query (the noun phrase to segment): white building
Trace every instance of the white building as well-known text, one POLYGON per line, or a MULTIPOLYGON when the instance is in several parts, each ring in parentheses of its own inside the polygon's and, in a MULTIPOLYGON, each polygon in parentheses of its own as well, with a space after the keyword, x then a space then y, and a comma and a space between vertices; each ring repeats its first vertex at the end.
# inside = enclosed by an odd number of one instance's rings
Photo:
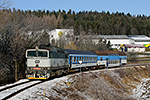
POLYGON ((146 44, 150 44, 150 38, 144 35, 128 35, 128 36, 130 40, 130 44, 143 44, 141 45, 146 44))
POLYGON ((58 41, 60 38, 61 37, 67 38, 66 37, 70 38, 74 36, 74 30, 72 29, 55 29, 53 30, 49 32, 48 31, 50 42, 51 44, 53 40, 58 41))
POLYGON ((112 46, 112 48, 119 48, 121 44, 130 44, 130 42, 129 37, 128 37, 125 35, 103 35, 102 38, 107 40, 107 43, 109 40, 112 46))
POLYGON ((126 52, 145 52, 145 47, 143 45, 139 44, 122 44, 120 50, 126 52))
POLYGON ((93 43, 94 41, 96 45, 99 41, 101 37, 103 41, 106 40, 107 42, 110 41, 112 46, 112 48, 119 48, 121 44, 129 44, 129 37, 128 37, 125 35, 85 35, 81 36, 79 35, 74 37, 78 38, 87 39, 92 39, 93 43))
MULTIPOLYGON (((130 47, 126 46, 128 47, 128 51, 133 51, 132 49, 133 47, 134 51, 138 51, 138 50, 142 52, 145 50, 142 46, 140 48, 139 45, 148 44, 150 44, 150 38, 144 35, 76 35, 75 38, 77 41, 80 37, 80 39, 84 39, 85 41, 87 40, 91 40, 97 44, 101 38, 103 42, 105 39, 107 43, 109 40, 112 46, 112 48, 116 48, 119 49, 121 44, 125 44, 129 45, 132 44, 132 48, 129 46, 130 47)), ((55 29, 46 33, 50 34, 49 35, 49 39, 51 44, 53 40, 57 41, 61 38, 63 38, 67 41, 70 41, 67 39, 72 39, 70 38, 74 37, 74 30, 72 29, 55 29)))

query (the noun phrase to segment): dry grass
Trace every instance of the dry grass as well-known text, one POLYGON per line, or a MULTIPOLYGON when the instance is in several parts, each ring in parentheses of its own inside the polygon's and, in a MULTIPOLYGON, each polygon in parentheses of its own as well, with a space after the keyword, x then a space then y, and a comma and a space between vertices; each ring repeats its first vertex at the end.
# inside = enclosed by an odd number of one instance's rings
MULTIPOLYGON (((133 95, 133 89, 135 89, 138 84, 140 84, 142 79, 145 78, 150 78, 150 67, 148 66, 144 67, 134 67, 120 68, 116 68, 112 70, 106 69, 92 72, 86 73, 80 73, 80 74, 69 77, 68 80, 69 84, 65 82, 58 84, 57 84, 50 89, 52 90, 47 90, 48 95, 47 93, 46 97, 51 100, 136 100, 133 95)), ((149 94, 145 92, 141 95, 149 94)))

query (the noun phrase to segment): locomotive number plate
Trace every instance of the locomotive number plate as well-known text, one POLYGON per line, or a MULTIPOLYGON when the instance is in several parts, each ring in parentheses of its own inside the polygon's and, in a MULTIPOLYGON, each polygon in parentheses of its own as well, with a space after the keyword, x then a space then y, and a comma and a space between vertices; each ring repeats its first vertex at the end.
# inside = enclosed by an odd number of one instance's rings
POLYGON ((41 68, 33 68, 33 70, 41 70, 41 68))

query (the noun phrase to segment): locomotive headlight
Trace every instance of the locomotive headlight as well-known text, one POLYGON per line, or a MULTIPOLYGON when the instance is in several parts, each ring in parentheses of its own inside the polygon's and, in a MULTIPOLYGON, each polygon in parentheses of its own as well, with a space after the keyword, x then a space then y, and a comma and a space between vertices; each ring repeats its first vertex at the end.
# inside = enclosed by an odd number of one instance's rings
POLYGON ((28 67, 27 70, 32 70, 34 68, 28 67))

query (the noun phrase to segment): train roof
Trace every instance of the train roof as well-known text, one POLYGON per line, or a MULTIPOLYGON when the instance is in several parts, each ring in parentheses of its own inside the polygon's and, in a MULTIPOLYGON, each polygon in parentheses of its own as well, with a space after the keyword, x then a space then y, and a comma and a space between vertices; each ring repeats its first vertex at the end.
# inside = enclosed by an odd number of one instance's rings
POLYGON ((89 51, 76 50, 67 49, 63 49, 63 50, 68 52, 70 54, 76 54, 89 55, 96 55, 96 53, 89 51))
POLYGON ((85 55, 97 55, 97 54, 91 51, 75 50, 69 49, 63 49, 58 47, 50 46, 40 46, 39 49, 46 49, 50 51, 55 51, 56 50, 58 52, 62 52, 70 54, 79 54, 82 55, 80 54, 85 55))
POLYGON ((39 46, 39 49, 45 49, 50 51, 59 52, 64 52, 64 50, 58 47, 50 46, 39 46))
POLYGON ((104 55, 115 54, 119 54, 119 56, 126 56, 126 53, 117 51, 96 51, 98 50, 95 51, 97 55, 104 55))

